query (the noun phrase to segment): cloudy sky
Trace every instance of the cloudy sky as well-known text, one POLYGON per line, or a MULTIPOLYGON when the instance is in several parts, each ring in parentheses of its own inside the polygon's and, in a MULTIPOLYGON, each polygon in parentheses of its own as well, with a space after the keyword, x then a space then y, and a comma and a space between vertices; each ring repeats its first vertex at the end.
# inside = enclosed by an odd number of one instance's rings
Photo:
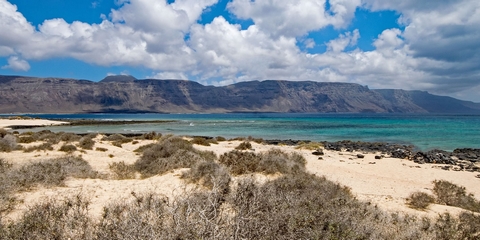
POLYGON ((225 85, 243 81, 272 79, 352 82, 375 88, 393 88, 426 90, 432 93, 480 102, 480 0, 226 0, 0 0, 0 74, 86 79, 97 81, 111 74, 130 74, 137 78, 188 79, 207 85, 225 85))

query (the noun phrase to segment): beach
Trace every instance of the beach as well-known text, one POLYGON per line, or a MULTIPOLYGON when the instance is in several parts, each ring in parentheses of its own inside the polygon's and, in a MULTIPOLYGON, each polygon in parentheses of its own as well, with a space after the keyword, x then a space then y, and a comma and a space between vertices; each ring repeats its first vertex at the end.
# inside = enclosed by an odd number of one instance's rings
MULTIPOLYGON (((433 203, 427 210, 416 210, 407 206, 406 201, 410 194, 417 191, 432 193, 432 182, 436 180, 446 180, 464 187, 478 199, 480 195, 478 172, 456 171, 447 171, 442 169, 443 164, 418 164, 405 159, 392 158, 387 156, 381 159, 374 159, 381 153, 349 152, 323 150, 323 156, 312 155, 312 150, 299 149, 294 146, 269 145, 264 143, 251 142, 253 150, 247 150, 256 153, 266 152, 272 149, 279 149, 288 153, 298 153, 306 159, 306 171, 319 176, 324 176, 329 180, 348 187, 358 199, 377 205, 382 209, 389 211, 432 217, 444 212, 459 213, 462 209, 433 203), (364 158, 359 158, 357 154, 362 154, 364 158)), ((65 186, 49 188, 38 187, 26 192, 19 193, 18 197, 22 203, 17 206, 10 216, 14 218, 30 206, 45 199, 82 193, 89 197, 91 201, 91 214, 98 217, 106 204, 123 199, 131 198, 131 192, 153 192, 167 196, 171 196, 185 188, 189 185, 179 177, 184 169, 177 169, 162 175, 159 175, 144 179, 117 180, 111 179, 78 179, 72 178, 67 180, 65 186)), ((123 162, 127 164, 132 164, 141 156, 133 151, 142 145, 153 144, 156 140, 136 140, 135 144, 129 143, 122 144, 120 148, 107 141, 101 141, 104 136, 99 135, 94 138, 96 148, 107 149, 103 151, 87 150, 76 151, 69 153, 58 151, 63 143, 59 143, 53 146, 53 150, 26 152, 21 151, 1 152, 0 158, 15 165, 22 165, 50 158, 61 157, 67 155, 79 156, 86 160, 94 170, 105 175, 110 175, 109 165, 116 162, 123 162)), ((229 140, 208 146, 194 145, 196 149, 213 152, 218 156, 231 151, 243 141, 229 140)), ((0 126, 6 127, 16 125, 40 125, 65 124, 62 122, 36 119, 26 120, 11 120, 1 119, 0 126)), ((25 147, 39 145, 40 141, 23 145, 25 147)), ((261 176, 267 179, 273 176, 261 176)))
MULTIPOLYGON (((176 204, 186 203, 188 207, 199 193, 209 193, 207 205, 218 192, 213 183, 213 190, 206 189, 208 178, 221 177, 222 168, 213 171, 211 176, 195 181, 189 180, 188 174, 195 168, 199 172, 199 167, 173 167, 159 173, 147 174, 135 165, 152 155, 162 154, 174 145, 183 146, 190 150, 174 150, 180 154, 168 161, 182 161, 197 156, 214 156, 215 162, 225 164, 225 156, 238 156, 248 162, 247 156, 266 156, 273 153, 274 158, 304 159, 304 170, 300 170, 317 179, 323 179, 339 186, 338 191, 351 195, 352 201, 360 203, 365 213, 381 216, 378 221, 383 221, 378 233, 396 236, 403 231, 400 226, 397 233, 388 233, 392 222, 400 221, 408 231, 423 231, 424 239, 430 239, 433 233, 429 230, 422 230, 415 219, 430 219, 436 221, 445 214, 460 218, 468 210, 464 207, 432 202, 425 208, 415 208, 408 204, 414 192, 422 192, 431 196, 435 195, 434 181, 444 181, 462 187, 469 197, 480 203, 479 172, 471 170, 480 167, 478 161, 463 171, 446 164, 420 164, 408 159, 395 158, 382 152, 362 151, 348 149, 332 150, 316 142, 291 144, 291 141, 275 142, 252 138, 212 139, 197 137, 165 135, 152 133, 129 137, 118 134, 104 134, 92 133, 80 135, 69 133, 45 131, 41 132, 16 133, 17 144, 9 151, 0 151, 0 170, 12 179, 3 179, 8 194, 3 193, 0 199, 3 203, 0 221, 11 224, 25 219, 31 211, 47 211, 49 204, 70 204, 67 209, 79 207, 89 219, 88 223, 94 225, 108 218, 109 209, 128 208, 143 203, 144 199, 163 199, 161 204, 166 204, 171 214, 178 214, 176 204), (62 178, 50 175, 55 169, 54 165, 63 169, 57 172, 62 178), (9 175, 9 171, 28 175, 24 176, 9 175), (239 150, 242 145, 249 146, 239 150), (13 191, 15 183, 19 186, 13 191)), ((290 174, 296 174, 290 162, 290 170, 267 170, 239 174, 230 169, 227 191, 235 193, 240 185, 253 181, 260 187, 290 174)), ((28 120, 33 125, 64 123, 41 120, 28 120)), ((18 125, 20 120, 2 120, 4 126, 18 125)), ((3 142, 13 141, 10 133, 2 130, 3 142)), ((323 195, 323 188, 316 194, 323 195)), ((172 164, 160 162, 156 165, 172 164)), ((41 212, 39 216, 51 213, 41 212)))

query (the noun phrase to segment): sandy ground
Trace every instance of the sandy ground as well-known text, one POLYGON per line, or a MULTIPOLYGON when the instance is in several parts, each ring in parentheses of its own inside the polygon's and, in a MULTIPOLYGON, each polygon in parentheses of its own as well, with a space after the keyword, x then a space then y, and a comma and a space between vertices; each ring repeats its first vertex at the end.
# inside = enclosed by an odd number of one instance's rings
POLYGON ((69 124, 66 122, 56 121, 40 119, 13 119, 15 120, 9 119, 0 119, 0 128, 3 128, 8 129, 9 126, 43 126, 58 125, 69 124))
MULTIPOLYGON (((322 161, 312 154, 310 150, 299 150, 289 146, 277 146, 252 143, 255 152, 262 152, 274 148, 279 148, 287 152, 295 151, 303 155, 307 161, 307 171, 341 184, 350 187, 352 192, 358 199, 371 202, 386 210, 433 217, 446 211, 453 213, 459 213, 461 209, 434 204, 425 211, 420 211, 409 208, 405 203, 408 196, 415 191, 422 191, 430 193, 433 186, 432 181, 443 179, 465 187, 467 191, 473 193, 478 200, 480 196, 480 178, 475 177, 478 173, 459 171, 447 171, 439 168, 444 165, 432 164, 419 164, 406 160, 390 158, 374 159, 375 154, 364 154, 366 158, 360 159, 356 157, 357 153, 325 151, 322 161)), ((17 197, 23 201, 10 216, 13 220, 23 211, 37 202, 46 199, 69 195, 80 194, 88 197, 91 202, 90 213, 95 216, 100 216, 103 206, 116 201, 125 201, 132 198, 132 192, 137 193, 153 192, 171 198, 175 195, 192 188, 192 185, 188 185, 179 177, 184 169, 179 169, 163 175, 144 179, 122 180, 98 179, 69 179, 64 187, 34 189, 29 192, 19 193, 17 197)), ((128 164, 135 162, 140 156, 132 151, 142 145, 152 143, 152 140, 143 140, 136 144, 129 143, 123 144, 121 148, 114 146, 108 141, 101 141, 102 136, 97 136, 95 146, 109 149, 105 152, 88 150, 84 152, 76 151, 73 155, 81 155, 95 170, 108 175, 110 163, 123 161, 128 164)), ((14 164, 24 164, 34 161, 62 156, 67 153, 58 151, 61 143, 52 151, 44 151, 28 153, 21 151, 15 151, 8 153, 0 153, 0 157, 14 164)), ((208 147, 194 145, 198 149, 212 151, 219 155, 233 150, 241 142, 237 141, 225 141, 208 147)))

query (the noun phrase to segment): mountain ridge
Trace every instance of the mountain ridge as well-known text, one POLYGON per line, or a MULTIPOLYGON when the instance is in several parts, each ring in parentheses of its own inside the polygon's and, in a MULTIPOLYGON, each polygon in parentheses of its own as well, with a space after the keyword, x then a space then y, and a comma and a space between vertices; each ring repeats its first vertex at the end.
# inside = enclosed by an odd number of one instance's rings
POLYGON ((94 112, 143 113, 216 113, 239 112, 334 112, 357 113, 367 112, 378 113, 455 113, 480 114, 480 103, 469 102, 447 97, 439 96, 420 91, 410 91, 395 89, 379 89, 373 90, 361 85, 352 83, 272 80, 242 82, 222 87, 206 86, 193 81, 185 80, 136 79, 131 76, 109 76, 99 82, 62 78, 41 78, 17 76, 0 76, 0 113, 90 113, 94 112))

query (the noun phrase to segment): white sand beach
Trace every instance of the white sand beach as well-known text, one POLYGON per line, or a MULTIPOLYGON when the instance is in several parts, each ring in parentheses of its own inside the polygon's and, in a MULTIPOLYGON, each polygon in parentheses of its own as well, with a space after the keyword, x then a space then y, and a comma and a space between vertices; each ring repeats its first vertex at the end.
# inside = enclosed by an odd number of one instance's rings
MULTIPOLYGON (((309 172, 349 187, 354 195, 361 200, 368 201, 386 210, 411 214, 434 217, 443 212, 459 213, 461 209, 437 204, 433 204, 425 211, 414 210, 406 205, 406 199, 412 192, 419 191, 430 193, 433 187, 432 180, 446 180, 464 187, 478 199, 480 198, 480 179, 475 177, 479 172, 455 171, 442 170, 440 164, 417 164, 408 160, 391 158, 375 159, 375 153, 362 153, 366 158, 357 158, 357 152, 340 152, 324 150, 325 154, 320 161, 318 156, 313 155, 311 150, 296 149, 292 146, 279 146, 260 144, 252 142, 253 151, 257 153, 267 151, 273 148, 278 148, 286 152, 299 152, 307 161, 306 168, 309 172)), ((123 201, 132 197, 132 193, 152 192, 170 197, 190 187, 179 176, 184 169, 178 169, 168 173, 144 179, 119 180, 103 179, 68 179, 66 186, 49 188, 37 188, 27 192, 22 192, 17 194, 22 203, 9 215, 13 219, 30 206, 42 200, 81 193, 89 197, 91 202, 90 213, 98 217, 105 205, 117 201, 123 201)), ((85 150, 69 153, 76 156, 80 156, 87 161, 93 169, 103 174, 110 174, 109 164, 116 162, 134 163, 141 155, 133 151, 140 146, 155 142, 155 140, 140 140, 136 143, 126 143, 119 147, 113 145, 108 141, 101 141, 103 136, 99 135, 95 139, 95 146, 107 149, 106 151, 85 150)), ((36 151, 28 153, 22 151, 0 152, 0 158, 17 165, 63 156, 68 153, 58 151, 62 143, 54 145, 54 151, 36 151)), ((198 149, 212 151, 218 155, 231 151, 242 141, 224 141, 210 146, 193 145, 198 149)), ((0 127, 23 124, 39 125, 64 124, 60 122, 44 120, 0 120, 0 127)), ((36 142, 22 145, 27 146, 41 143, 36 142)))

